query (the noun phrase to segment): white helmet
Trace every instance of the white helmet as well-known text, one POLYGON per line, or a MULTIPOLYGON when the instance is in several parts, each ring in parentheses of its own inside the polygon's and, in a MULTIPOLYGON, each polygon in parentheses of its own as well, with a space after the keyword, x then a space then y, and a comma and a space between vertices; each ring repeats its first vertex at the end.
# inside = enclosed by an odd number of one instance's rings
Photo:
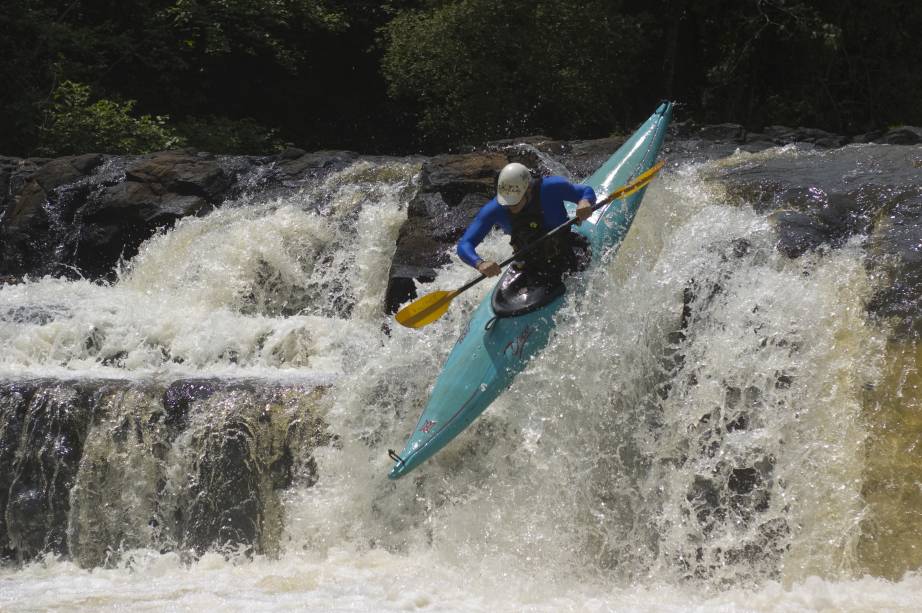
POLYGON ((522 164, 518 163, 510 163, 503 168, 499 175, 497 185, 497 200, 501 206, 510 207, 519 204, 529 185, 531 178, 528 168, 522 164))

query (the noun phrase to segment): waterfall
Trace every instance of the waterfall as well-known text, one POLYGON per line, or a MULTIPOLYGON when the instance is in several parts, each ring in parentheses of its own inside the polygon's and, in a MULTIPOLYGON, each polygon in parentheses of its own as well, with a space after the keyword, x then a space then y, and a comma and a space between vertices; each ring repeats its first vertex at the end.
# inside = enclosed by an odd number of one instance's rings
MULTIPOLYGON (((137 599, 176 607, 501 610, 774 609, 909 607, 920 590, 912 516, 920 471, 900 452, 918 438, 918 348, 912 337, 895 338, 886 321, 869 319, 866 307, 880 283, 862 235, 793 259, 781 253, 771 217, 724 188, 724 168, 799 154, 787 148, 719 161, 673 163, 649 189, 630 233, 618 252, 607 257, 561 312, 550 344, 468 431, 406 479, 388 482, 386 449, 402 442, 417 420, 435 375, 470 313, 491 288, 483 283, 457 298, 445 318, 418 331, 390 325, 381 308, 394 244, 417 184, 417 163, 363 159, 287 196, 243 198, 150 238, 109 284, 46 278, 0 288, 0 466, 0 532, 2 606, 113 608, 137 599)), ((454 254, 424 291, 456 288, 472 276, 454 254)), ((496 232, 480 248, 484 256, 502 260, 509 246, 496 232)))

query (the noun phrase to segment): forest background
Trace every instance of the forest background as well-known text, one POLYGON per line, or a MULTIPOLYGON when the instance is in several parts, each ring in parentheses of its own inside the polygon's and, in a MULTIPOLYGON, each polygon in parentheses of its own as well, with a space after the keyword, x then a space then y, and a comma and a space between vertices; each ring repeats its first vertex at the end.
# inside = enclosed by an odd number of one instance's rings
POLYGON ((391 154, 444 152, 503 138, 536 133, 563 139, 599 137, 630 129, 663 97, 683 102, 682 117, 703 123, 735 122, 757 131, 769 125, 808 126, 850 135, 902 124, 922 124, 922 2, 915 0, 598 0, 160 0, 4 0, 0 15, 0 109, 0 155, 49 156, 90 152, 137 153, 180 147, 223 153, 265 154, 293 145, 307 150, 342 149, 391 154))

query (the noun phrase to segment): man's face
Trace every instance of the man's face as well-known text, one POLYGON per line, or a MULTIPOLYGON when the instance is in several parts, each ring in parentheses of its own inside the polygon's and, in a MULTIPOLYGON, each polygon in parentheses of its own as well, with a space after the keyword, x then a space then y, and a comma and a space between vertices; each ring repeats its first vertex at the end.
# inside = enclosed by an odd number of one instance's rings
POLYGON ((507 208, 512 214, 516 214, 523 210, 529 199, 531 190, 532 190, 532 185, 529 185, 523 195, 519 202, 515 205, 507 208))

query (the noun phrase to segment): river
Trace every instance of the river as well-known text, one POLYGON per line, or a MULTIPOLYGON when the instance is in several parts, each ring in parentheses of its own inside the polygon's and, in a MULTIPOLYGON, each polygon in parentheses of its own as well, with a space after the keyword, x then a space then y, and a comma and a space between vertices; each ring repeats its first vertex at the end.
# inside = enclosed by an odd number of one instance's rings
MULTIPOLYGON (((0 376, 6 382, 0 440, 32 441, 6 459, 10 505, 3 526, 22 549, 47 547, 51 552, 0 567, 0 608, 6 611, 59 610, 580 611, 912 611, 922 598, 922 575, 917 573, 922 531, 912 522, 918 482, 900 449, 912 448, 921 400, 915 340, 895 341, 885 323, 868 318, 865 306, 878 284, 863 236, 793 259, 779 253, 770 217, 730 196, 715 177, 728 167, 808 154, 789 147, 719 160, 673 162, 649 188, 633 228, 618 253, 582 283, 584 294, 563 309, 551 343, 469 431, 406 479, 387 481, 387 447, 399 447, 415 423, 435 375, 469 314, 490 288, 483 283, 456 299, 446 318, 418 331, 391 325, 381 311, 389 263, 420 171, 415 161, 361 160, 289 196, 266 199, 248 196, 149 239, 112 283, 46 278, 0 287, 0 376), (64 436, 28 434, 41 405, 42 415, 85 413, 79 458, 47 453, 64 436), (156 408, 176 381, 200 381, 210 392, 188 397, 180 428, 156 408), (256 466, 248 477, 224 473, 213 456, 241 451, 242 463, 256 466), (221 508, 243 480, 253 493, 236 515, 221 508), (43 543, 32 546, 29 492, 46 527, 43 543), (59 471, 74 472, 69 491, 48 494, 59 471), (45 458, 42 470, 29 469, 29 458, 45 458), (40 474, 43 485, 23 484, 29 474, 40 474), (902 491, 892 475, 910 475, 902 491)), ((448 289, 468 281, 472 272, 454 256, 430 287, 448 289)), ((494 233, 481 250, 498 258, 507 253, 506 239, 494 233)))

